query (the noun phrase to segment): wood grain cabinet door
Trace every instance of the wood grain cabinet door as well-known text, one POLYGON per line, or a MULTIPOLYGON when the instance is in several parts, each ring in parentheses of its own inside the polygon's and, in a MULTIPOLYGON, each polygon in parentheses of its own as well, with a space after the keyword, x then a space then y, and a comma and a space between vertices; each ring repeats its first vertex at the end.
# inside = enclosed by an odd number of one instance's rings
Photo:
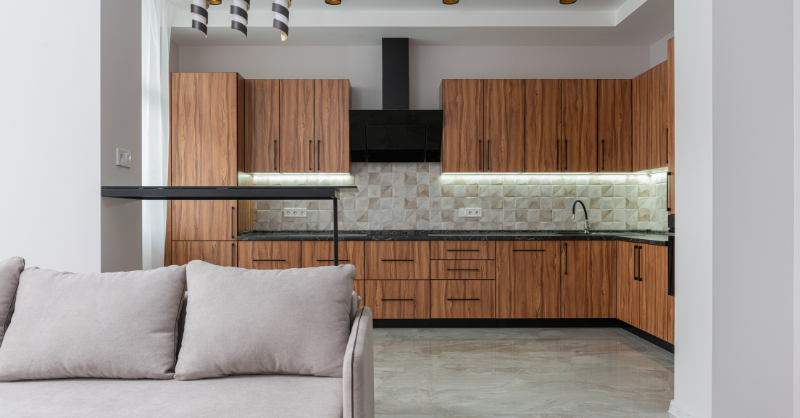
POLYGON ((238 73, 171 73, 171 141, 171 186, 237 186, 237 178, 239 119, 238 108, 239 98, 238 73))
POLYGON ((671 328, 670 307, 667 303, 672 301, 668 295, 668 246, 642 245, 642 263, 641 286, 641 319, 640 328, 645 331, 659 338, 667 340, 669 332, 667 328, 671 328))
POLYGON ((669 64, 665 61, 650 70, 649 85, 650 83, 649 106, 649 134, 648 157, 648 168, 652 169, 668 166, 667 158, 668 158, 669 139, 670 119, 668 109, 669 104, 668 85, 669 84, 668 75, 669 64))
MULTIPOLYGON (((333 266, 333 243, 330 241, 302 241, 302 267, 306 268, 310 267, 333 266)), ((357 274, 355 280, 364 280, 365 276, 364 268, 365 246, 365 241, 339 241, 339 264, 353 264, 356 268, 357 274)))
POLYGON ((650 75, 652 74, 648 71, 636 77, 632 81, 632 171, 635 172, 649 169, 648 153, 649 141, 649 129, 650 101, 649 97, 650 87, 650 75))
POLYGON ((315 172, 316 162, 315 155, 314 86, 315 80, 280 80, 280 163, 281 172, 288 173, 306 173, 315 172))
POLYGON ((315 115, 314 119, 315 141, 315 171, 322 173, 350 173, 349 115, 350 103, 350 80, 342 80, 314 80, 314 98, 315 115))
POLYGON ((485 118, 485 172, 512 172, 516 173, 525 171, 525 142, 524 138, 525 120, 525 80, 484 80, 485 118))
POLYGON ((616 243, 600 241, 571 241, 562 243, 562 255, 563 263, 561 296, 562 300, 562 318, 616 318, 617 314, 616 303, 616 243))
POLYGON ((631 80, 598 80, 598 122, 599 162, 598 172, 632 172, 632 135, 631 80))
POLYGON ((638 279, 638 272, 640 268, 640 245, 626 242, 617 242, 617 318, 636 328, 640 326, 640 287, 638 279))
POLYGON ((491 280, 433 280, 431 284, 431 318, 495 318, 495 281, 491 280))
POLYGON ((443 133, 441 151, 441 164, 442 172, 474 172, 485 171, 485 166, 484 115, 483 80, 442 80, 441 93, 441 104, 443 111, 443 133))
POLYGON ((673 214, 675 213, 675 153, 675 69, 674 38, 668 39, 668 93, 668 100, 667 115, 669 119, 669 143, 667 159, 668 167, 668 194, 667 203, 668 213, 673 214))
POLYGON ((230 267, 236 267, 237 253, 237 242, 233 241, 172 241, 172 263, 175 265, 184 265, 194 260, 198 260, 221 266, 230 267))
POLYGON ((430 281, 426 280, 365 280, 366 306, 371 308, 375 319, 430 319, 430 281))
POLYGON ((495 259, 495 242, 491 241, 430 241, 431 253, 431 259, 454 260, 491 260, 495 259))
POLYGON ((366 280, 428 280, 430 276, 430 246, 428 241, 374 241, 365 243, 366 249, 366 280))
POLYGON ((597 172, 597 80, 591 79, 584 80, 562 80, 562 109, 563 127, 562 172, 597 172))
POLYGON ((179 201, 171 201, 171 224, 172 240, 196 241, 209 240, 236 240, 238 235, 237 201, 228 201, 214 200, 196 201, 183 200, 179 201))
POLYGON ((249 269, 261 269, 265 270, 298 268, 302 268, 301 251, 301 241, 239 241, 239 267, 249 269))
POLYGON ((525 80, 525 172, 556 172, 561 170, 560 161, 561 135, 561 80, 525 80))
POLYGON ((245 80, 245 86, 245 166, 242 171, 250 173, 278 173, 280 169, 279 159, 280 151, 280 80, 245 80))
POLYGON ((495 280, 495 260, 431 260, 431 280, 495 280))
POLYGON ((559 269, 561 257, 558 242, 508 241, 497 241, 496 277, 497 295, 497 318, 559 318, 559 292, 560 282, 559 269))

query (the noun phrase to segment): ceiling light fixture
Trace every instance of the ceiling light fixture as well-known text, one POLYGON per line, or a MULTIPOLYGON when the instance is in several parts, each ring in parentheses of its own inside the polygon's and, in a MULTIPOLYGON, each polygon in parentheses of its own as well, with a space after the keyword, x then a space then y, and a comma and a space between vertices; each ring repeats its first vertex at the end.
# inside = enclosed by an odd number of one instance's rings
POLYGON ((230 8, 230 12, 232 16, 231 24, 231 28, 242 32, 247 38, 248 13, 250 6, 250 0, 233 0, 233 3, 230 8))
POLYGON ((459 0, 443 0, 443 3, 447 5, 453 5, 459 3, 459 0))
POLYGON ((572 4, 576 3, 576 0, 560 0, 560 4, 572 4))
POLYGON ((211 5, 220 5, 222 1, 223 0, 210 0, 207 2, 211 5))
POLYGON ((272 11, 275 12, 275 16, 273 20, 273 27, 274 27, 281 31, 281 40, 285 42, 288 38, 289 26, 289 7, 291 7, 291 0, 274 0, 272 11))
POLYGON ((331 5, 339 5, 341 4, 341 0, 325 0, 325 3, 331 5))
POLYGON ((192 0, 192 4, 190 6, 190 10, 192 17, 192 28, 196 29, 204 33, 207 38, 208 11, 209 3, 207 0, 192 0))

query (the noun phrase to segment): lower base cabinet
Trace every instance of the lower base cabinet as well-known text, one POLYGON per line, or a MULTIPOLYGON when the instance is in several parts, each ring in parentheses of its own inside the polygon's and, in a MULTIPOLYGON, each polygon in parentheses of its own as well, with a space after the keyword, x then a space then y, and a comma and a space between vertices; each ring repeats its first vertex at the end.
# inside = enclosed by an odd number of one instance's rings
POLYGON ((559 242, 535 241, 497 241, 496 279, 497 293, 497 318, 559 318, 560 259, 559 242))
POLYGON ((198 260, 221 266, 230 267, 235 267, 237 264, 237 241, 172 241, 172 265, 184 265, 194 260, 198 260))
POLYGON ((617 318, 616 299, 616 287, 617 281, 616 268, 617 264, 616 253, 616 242, 600 241, 571 241, 562 243, 561 313, 563 318, 617 318))
POLYGON ((298 268, 302 268, 301 255, 301 241, 239 241, 239 249, 238 266, 242 268, 268 270, 298 268))
MULTIPOLYGON (((356 276, 353 282, 353 286, 354 290, 361 298, 358 303, 359 308, 364 306, 364 269, 365 245, 364 241, 339 241, 339 264, 353 264, 356 268, 356 276)), ((302 268, 329 266, 333 266, 333 242, 329 241, 304 241, 302 244, 302 268)))
POLYGON ((430 280, 365 280, 366 305, 370 307, 375 319, 430 319, 430 280))
POLYGON ((495 318, 495 280, 432 280, 430 284, 431 298, 431 318, 457 318, 462 319, 495 318))
POLYGON ((674 345, 674 297, 668 295, 668 248, 663 246, 627 243, 619 242, 617 250, 617 303, 618 313, 617 318, 626 323, 674 345))

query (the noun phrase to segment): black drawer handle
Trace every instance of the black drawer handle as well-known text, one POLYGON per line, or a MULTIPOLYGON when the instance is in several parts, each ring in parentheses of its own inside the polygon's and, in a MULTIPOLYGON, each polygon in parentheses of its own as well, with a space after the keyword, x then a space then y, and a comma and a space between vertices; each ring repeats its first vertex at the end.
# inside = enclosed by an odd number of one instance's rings
POLYGON ((279 259, 254 259, 251 261, 256 262, 284 262, 287 260, 279 259))
POLYGON ((447 269, 447 271, 482 271, 479 269, 447 269))
MULTIPOLYGON (((336 261, 331 259, 329 260, 315 260, 318 262, 332 262, 336 261)), ((340 262, 348 262, 351 260, 345 259, 339 259, 340 262)))
POLYGON ((511 250, 514 252, 545 252, 545 250, 511 250))
POLYGON ((414 299, 381 299, 381 301, 414 301, 414 299))
POLYGON ((449 298, 446 300, 451 301, 478 301, 481 299, 451 299, 449 298))
POLYGON ((451 252, 477 252, 481 250, 471 249, 451 249, 446 251, 451 252))
POLYGON ((385 262, 413 262, 414 260, 396 259, 383 259, 380 261, 385 262))

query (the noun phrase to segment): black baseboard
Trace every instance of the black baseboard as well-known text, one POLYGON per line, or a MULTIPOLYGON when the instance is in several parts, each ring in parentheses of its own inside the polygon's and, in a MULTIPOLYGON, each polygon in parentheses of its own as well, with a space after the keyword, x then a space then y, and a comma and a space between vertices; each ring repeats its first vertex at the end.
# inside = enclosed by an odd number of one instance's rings
POLYGON ((581 319, 553 318, 555 319, 373 319, 373 328, 559 328, 597 328, 601 327, 612 328, 621 328, 674 354, 674 345, 615 318, 581 319))

